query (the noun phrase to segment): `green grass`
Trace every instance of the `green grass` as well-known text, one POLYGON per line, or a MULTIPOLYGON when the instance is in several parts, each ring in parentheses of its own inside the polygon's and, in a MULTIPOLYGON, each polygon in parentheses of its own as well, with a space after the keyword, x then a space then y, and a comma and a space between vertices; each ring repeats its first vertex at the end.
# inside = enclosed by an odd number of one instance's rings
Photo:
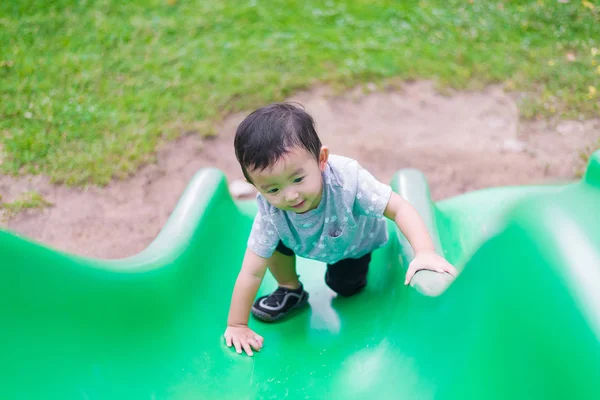
POLYGON ((39 193, 34 191, 25 193, 18 199, 12 202, 2 202, 2 196, 0 196, 0 219, 9 219, 15 216, 19 213, 27 209, 42 208, 52 206, 53 204, 49 202, 39 193))
POLYGON ((523 108, 525 116, 556 114, 571 117, 597 115, 600 109, 600 56, 594 49, 600 49, 600 5, 573 0, 565 5, 554 0, 536 1, 341 1, 274 1, 78 0, 25 0, 0 2, 0 171, 7 173, 45 173, 56 182, 105 184, 113 178, 126 176, 151 159, 158 143, 188 131, 211 133, 214 122, 231 112, 283 99, 293 91, 322 81, 343 88, 367 81, 380 82, 393 77, 435 79, 441 87, 477 89, 488 83, 505 82, 507 89, 528 92, 523 108))

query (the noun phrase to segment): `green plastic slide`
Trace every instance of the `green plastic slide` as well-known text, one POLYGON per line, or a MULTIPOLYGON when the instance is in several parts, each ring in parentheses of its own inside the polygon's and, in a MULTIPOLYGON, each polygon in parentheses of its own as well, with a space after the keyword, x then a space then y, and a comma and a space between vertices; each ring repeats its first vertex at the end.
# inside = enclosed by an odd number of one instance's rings
MULTIPOLYGON (((92 259, 60 252, 5 231, 0 231, 1 358, 0 399, 372 399, 600 399, 600 151, 591 157, 585 176, 579 182, 549 186, 500 188, 478 191, 435 203, 431 201, 425 178, 416 170, 402 170, 396 174, 392 187, 415 205, 426 221, 439 249, 461 272, 456 278, 428 271, 418 272, 409 287, 402 284, 412 253, 407 241, 390 222, 390 243, 375 253, 366 290, 353 298, 338 298, 323 283, 324 264, 300 259, 299 273, 310 295, 310 306, 287 321, 268 325, 251 319, 251 327, 266 338, 263 350, 250 358, 224 346, 223 336, 232 289, 242 259, 255 208, 254 201, 233 202, 222 172, 212 169, 201 170, 191 182, 163 230, 149 247, 133 257, 119 260, 92 259)), ((269 275, 260 289, 261 294, 272 290, 276 284, 269 275)))

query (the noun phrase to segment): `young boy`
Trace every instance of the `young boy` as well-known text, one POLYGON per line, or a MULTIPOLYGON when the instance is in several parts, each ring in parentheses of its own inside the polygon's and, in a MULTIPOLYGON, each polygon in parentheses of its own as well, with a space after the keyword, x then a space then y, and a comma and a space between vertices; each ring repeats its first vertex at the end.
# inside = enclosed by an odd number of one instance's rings
POLYGON ((243 263, 234 288, 225 336, 227 347, 233 346, 240 355, 243 349, 249 356, 262 348, 263 338, 247 327, 250 311, 258 319, 269 322, 281 319, 294 310, 307 304, 308 296, 296 274, 295 255, 326 262, 325 283, 340 296, 351 296, 364 289, 372 252, 386 243, 388 236, 384 216, 395 221, 412 246, 415 254, 406 276, 405 284, 409 283, 416 270, 427 269, 455 274, 455 269, 443 258, 437 255, 424 223, 412 206, 391 190, 390 186, 380 183, 354 160, 339 156, 330 155, 327 147, 322 145, 314 127, 314 122, 310 115, 291 104, 273 104, 254 111, 238 126, 234 144, 237 158, 247 180, 257 188, 258 211, 250 235, 243 263), (278 283, 278 288, 273 293, 254 300, 267 268, 278 283))

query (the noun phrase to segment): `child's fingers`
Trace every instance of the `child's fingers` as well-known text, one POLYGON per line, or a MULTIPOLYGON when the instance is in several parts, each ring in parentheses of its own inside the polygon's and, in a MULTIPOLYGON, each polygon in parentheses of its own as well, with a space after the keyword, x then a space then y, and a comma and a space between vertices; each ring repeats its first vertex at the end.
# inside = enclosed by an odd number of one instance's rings
POLYGON ((248 343, 245 339, 242 339, 241 343, 244 350, 248 356, 253 356, 253 353, 251 349, 249 344, 248 343))
POLYGON ((241 345, 239 339, 235 338, 233 340, 233 344, 235 348, 237 353, 240 354, 242 353, 241 345))
POLYGON ((454 276, 456 276, 457 272, 456 268, 454 266, 450 265, 448 265, 445 271, 454 276))
POLYGON ((414 268, 409 268, 406 275, 405 281, 405 285, 408 285, 410 282, 415 273, 416 272, 414 268))
POLYGON ((262 346, 264 342, 264 338, 261 336, 257 334, 256 334, 254 338, 258 341, 261 345, 262 346))
POLYGON ((232 340, 231 336, 225 336, 226 341, 226 345, 229 347, 233 346, 232 345, 232 340))
POLYGON ((262 344, 256 340, 252 338, 248 338, 248 342, 252 348, 257 351, 260 351, 262 344))

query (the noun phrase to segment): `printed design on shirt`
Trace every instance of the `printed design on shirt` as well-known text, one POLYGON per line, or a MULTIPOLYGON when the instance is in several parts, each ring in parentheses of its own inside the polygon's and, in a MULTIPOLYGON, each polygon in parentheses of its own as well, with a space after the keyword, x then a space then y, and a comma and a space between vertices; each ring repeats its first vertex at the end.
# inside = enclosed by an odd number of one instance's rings
POLYGON ((327 231, 326 235, 332 238, 337 238, 341 236, 344 231, 345 227, 339 224, 337 224, 326 227, 327 231))
MULTIPOLYGON (((336 238, 341 236, 345 229, 347 224, 340 223, 336 215, 331 217, 326 217, 325 220, 324 230, 324 234, 329 237, 336 238)), ((343 222, 347 222, 348 218, 346 216, 343 220, 343 222)))
POLYGON ((259 213, 255 218, 250 236, 248 240, 248 246, 259 255, 265 256, 269 256, 275 249, 279 240, 278 236, 272 216, 259 213))
POLYGON ((387 204, 387 198, 386 196, 389 191, 386 186, 377 181, 369 172, 359 167, 358 176, 358 181, 356 199, 359 206, 367 216, 379 216, 385 208, 387 204))

